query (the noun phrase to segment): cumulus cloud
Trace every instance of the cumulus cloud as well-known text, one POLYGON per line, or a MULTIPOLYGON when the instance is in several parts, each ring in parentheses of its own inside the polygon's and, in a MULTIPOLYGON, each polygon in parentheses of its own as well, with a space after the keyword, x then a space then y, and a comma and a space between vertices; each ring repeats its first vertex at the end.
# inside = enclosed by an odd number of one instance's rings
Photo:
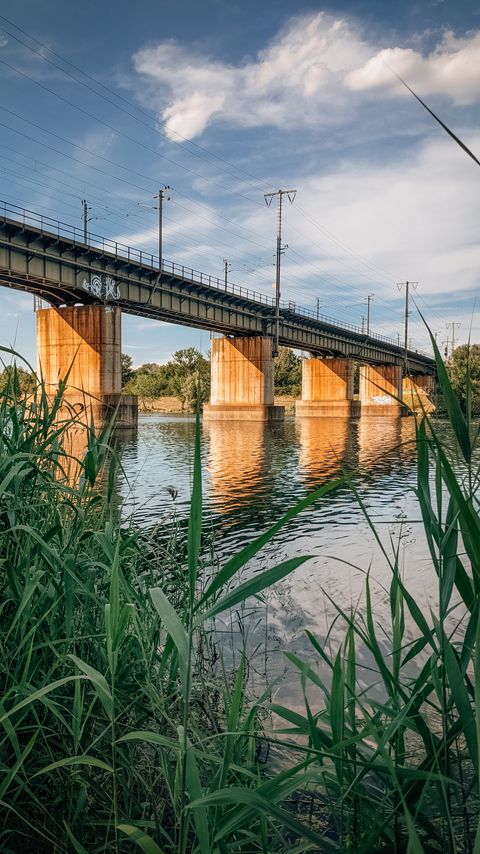
POLYGON ((168 133, 174 140, 178 134, 190 138, 202 132, 215 116, 219 116, 235 125, 253 127, 267 124, 289 126, 298 122, 317 123, 323 106, 323 119, 337 117, 342 105, 338 99, 344 74, 369 60, 371 52, 353 25, 344 20, 336 20, 322 13, 313 16, 300 18, 293 21, 254 59, 237 66, 215 61, 171 41, 140 50, 133 59, 136 70, 161 89, 159 101, 168 100, 161 112, 168 133))
POLYGON ((457 105, 468 105, 480 101, 480 32, 466 38, 457 40, 452 33, 446 33, 441 42, 429 56, 425 57, 417 51, 409 48, 392 48, 381 50, 373 56, 361 67, 347 74, 345 82, 352 90, 361 91, 382 88, 401 95, 407 94, 405 90, 392 75, 391 68, 404 79, 421 95, 448 95, 457 105))
POLYGON ((135 70, 143 76, 156 103, 168 135, 173 139, 196 137, 216 118, 235 126, 254 127, 269 125, 282 127, 311 126, 346 120, 359 102, 360 94, 382 88, 397 94, 399 87, 388 66, 392 68, 422 94, 446 94, 458 105, 470 104, 480 99, 480 32, 458 39, 451 33, 444 34, 438 46, 427 56, 409 47, 383 48, 369 43, 355 22, 319 13, 292 19, 257 56, 235 65, 213 59, 173 40, 141 49, 134 57, 135 70))
MULTIPOLYGON (((442 294, 477 289, 479 285, 480 247, 474 233, 480 212, 480 198, 470 190, 476 167, 464 156, 460 156, 447 139, 426 140, 415 152, 388 164, 351 163, 311 181, 302 193, 297 196, 298 203, 314 217, 316 208, 320 209, 317 216, 332 233, 342 235, 342 239, 378 267, 391 273, 390 283, 385 279, 385 296, 394 297, 396 280, 419 279, 424 294, 442 294)), ((303 235, 303 251, 319 243, 321 236, 314 226, 304 221, 294 205, 289 215, 303 235)), ((336 245, 332 250, 340 260, 351 264, 353 259, 336 245)), ((325 264, 334 274, 345 276, 339 265, 330 260, 325 264)), ((365 280, 379 278, 365 269, 365 280)), ((471 142, 478 147, 480 140, 478 133, 471 142)))

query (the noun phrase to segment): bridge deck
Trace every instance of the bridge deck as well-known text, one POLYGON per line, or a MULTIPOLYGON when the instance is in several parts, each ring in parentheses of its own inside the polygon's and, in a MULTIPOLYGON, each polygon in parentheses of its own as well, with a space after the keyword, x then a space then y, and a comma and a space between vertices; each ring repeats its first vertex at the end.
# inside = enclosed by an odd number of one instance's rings
MULTIPOLYGON (((35 294, 54 306, 108 302, 120 306, 123 312, 227 334, 242 335, 274 335, 274 299, 232 283, 227 286, 219 279, 165 260, 160 271, 158 259, 149 254, 91 234, 86 245, 81 230, 6 203, 0 203, 0 285, 35 294)), ((365 336, 360 329, 290 303, 281 302, 279 343, 316 354, 342 356, 379 364, 402 364, 405 351, 392 340, 378 335, 365 336)), ((408 351, 409 369, 422 373, 435 373, 434 360, 423 352, 408 351)))

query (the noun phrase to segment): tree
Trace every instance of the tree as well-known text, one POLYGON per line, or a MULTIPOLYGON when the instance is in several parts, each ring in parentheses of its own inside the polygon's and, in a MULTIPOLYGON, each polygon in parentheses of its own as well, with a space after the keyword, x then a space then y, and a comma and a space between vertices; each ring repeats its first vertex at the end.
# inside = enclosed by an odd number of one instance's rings
POLYGON ((472 409, 472 415, 480 415, 480 344, 474 344, 472 345, 461 345, 455 349, 446 364, 447 371, 454 391, 458 398, 464 411, 466 410, 467 390, 467 375, 469 372, 471 389, 472 409))
POLYGON ((171 362, 164 365, 160 365, 153 363, 147 363, 133 372, 132 377, 124 388, 127 393, 138 395, 142 399, 161 397, 175 394, 172 385, 173 371, 171 362))
POLYGON ((133 367, 133 360, 131 356, 122 352, 121 357, 121 366, 122 384, 122 388, 131 380, 134 374, 133 367))
POLYGON ((301 360, 290 348, 280 347, 279 352, 275 359, 275 392, 278 394, 297 396, 301 394, 301 360))
POLYGON ((173 374, 172 385, 174 392, 182 402, 182 407, 191 410, 195 409, 197 403, 201 404, 210 398, 210 363, 194 346, 175 352, 172 361, 173 374))
POLYGON ((143 401, 166 396, 175 396, 180 399, 183 409, 194 410, 197 404, 197 400, 201 404, 210 397, 210 362, 195 348, 191 347, 176 352, 171 361, 163 365, 155 363, 146 363, 136 370, 131 370, 131 375, 124 387, 125 393, 136 394, 143 401))
POLYGON ((5 366, 4 370, 0 374, 0 391, 8 387, 10 391, 16 395, 25 395, 32 394, 37 385, 37 379, 33 373, 17 366, 14 362, 14 364, 5 366))

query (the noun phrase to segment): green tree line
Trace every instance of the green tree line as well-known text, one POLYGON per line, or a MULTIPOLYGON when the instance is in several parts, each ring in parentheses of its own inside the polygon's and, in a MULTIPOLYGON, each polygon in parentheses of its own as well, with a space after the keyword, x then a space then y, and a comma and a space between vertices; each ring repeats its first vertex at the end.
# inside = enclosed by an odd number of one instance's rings
MULTIPOLYGON (((174 396, 180 399, 184 409, 194 409, 198 399, 201 404, 210 398, 210 362, 194 346, 175 352, 171 360, 164 364, 146 363, 134 370, 132 357, 122 353, 122 384, 125 392, 137 395, 141 401, 145 401, 167 396, 174 396)), ((275 361, 275 390, 277 394, 297 396, 301 393, 301 359, 288 348, 281 347, 275 361)))
POLYGON ((210 398, 210 362, 196 348, 190 347, 175 352, 171 360, 164 364, 146 363, 134 370, 132 359, 129 355, 122 354, 122 380, 124 392, 137 395, 141 401, 145 401, 167 396, 174 396, 180 399, 183 408, 187 410, 195 409, 197 402, 201 404, 210 398))

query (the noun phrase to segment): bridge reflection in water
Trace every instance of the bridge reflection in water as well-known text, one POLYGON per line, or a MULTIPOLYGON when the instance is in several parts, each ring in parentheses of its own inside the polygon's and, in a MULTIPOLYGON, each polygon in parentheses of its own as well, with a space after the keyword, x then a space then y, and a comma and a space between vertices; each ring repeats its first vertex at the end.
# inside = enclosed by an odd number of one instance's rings
POLYGON ((299 442, 299 465, 308 488, 313 489, 325 480, 332 479, 338 475, 346 462, 347 456, 351 457, 352 421, 348 418, 321 418, 311 417, 297 419, 297 430, 299 442))
POLYGON ((256 516, 258 524, 272 522, 275 508, 280 513, 297 502, 305 493, 338 476, 345 470, 361 475, 386 473, 391 467, 413 462, 415 458, 415 426, 413 418, 364 418, 356 422, 346 418, 333 418, 309 417, 274 425, 257 422, 206 422, 203 426, 206 450, 206 465, 209 475, 209 490, 212 508, 223 516, 227 515, 238 521, 238 512, 243 518, 256 516))
POLYGON ((217 511, 221 513, 229 513, 236 508, 254 503, 259 482, 268 487, 265 481, 268 476, 267 471, 266 438, 266 423, 261 421, 241 422, 211 421, 203 424, 203 433, 208 445, 208 460, 207 465, 210 476, 210 489, 217 511))

